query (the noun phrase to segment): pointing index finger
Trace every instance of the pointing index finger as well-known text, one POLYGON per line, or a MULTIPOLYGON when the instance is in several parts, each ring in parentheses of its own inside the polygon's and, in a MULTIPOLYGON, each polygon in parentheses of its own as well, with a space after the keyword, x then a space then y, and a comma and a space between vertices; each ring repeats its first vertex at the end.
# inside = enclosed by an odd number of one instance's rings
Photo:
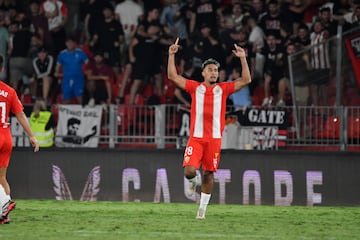
POLYGON ((175 45, 178 45, 179 39, 180 38, 176 38, 175 45))

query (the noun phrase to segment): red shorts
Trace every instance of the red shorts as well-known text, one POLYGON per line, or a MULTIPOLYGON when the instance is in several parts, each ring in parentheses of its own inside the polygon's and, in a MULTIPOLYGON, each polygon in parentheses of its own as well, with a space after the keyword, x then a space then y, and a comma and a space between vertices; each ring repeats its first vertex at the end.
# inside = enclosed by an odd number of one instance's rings
POLYGON ((11 133, 9 130, 9 129, 4 130, 0 129, 0 167, 8 167, 12 150, 12 138, 11 133))
POLYGON ((206 139, 194 138, 190 137, 187 144, 184 155, 183 166, 193 166, 199 169, 201 164, 203 170, 209 171, 216 172, 220 161, 221 139, 206 139))

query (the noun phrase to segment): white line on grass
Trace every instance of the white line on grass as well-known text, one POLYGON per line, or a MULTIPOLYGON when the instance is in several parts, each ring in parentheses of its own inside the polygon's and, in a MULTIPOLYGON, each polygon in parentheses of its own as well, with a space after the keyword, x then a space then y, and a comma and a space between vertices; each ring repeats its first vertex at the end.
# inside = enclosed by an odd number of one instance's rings
MULTIPOLYGON (((220 233, 214 234, 216 233, 188 233, 188 234, 176 232, 168 232, 153 231, 149 232, 144 232, 144 234, 157 235, 161 237, 162 236, 183 237, 188 236, 194 238, 194 237, 201 238, 222 238, 226 237, 226 239, 279 239, 283 239, 284 237, 285 236, 267 235, 258 235, 254 234, 254 235, 250 234, 242 235, 234 234, 220 233)), ((133 232, 123 232, 125 231, 117 232, 104 231, 96 230, 92 231, 86 230, 79 230, 77 231, 73 231, 74 233, 78 233, 82 236, 94 236, 94 234, 99 234, 104 235, 102 234, 121 235, 130 236, 134 235, 137 236, 137 234, 133 232)), ((315 240, 317 238, 311 237, 307 237, 301 236, 297 239, 311 240, 315 240)))

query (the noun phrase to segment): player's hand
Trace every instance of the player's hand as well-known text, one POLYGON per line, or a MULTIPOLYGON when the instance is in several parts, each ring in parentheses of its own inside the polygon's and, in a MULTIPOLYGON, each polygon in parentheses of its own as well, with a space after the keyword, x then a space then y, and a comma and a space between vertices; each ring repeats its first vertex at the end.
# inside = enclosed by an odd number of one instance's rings
POLYGON ((37 139, 33 136, 31 137, 29 137, 30 142, 33 147, 34 147, 34 152, 38 152, 39 150, 39 143, 37 139))
POLYGON ((245 50, 236 44, 234 44, 235 49, 231 51, 234 53, 235 57, 236 56, 240 58, 246 58, 246 55, 245 50))
POLYGON ((180 46, 179 44, 178 46, 179 38, 177 38, 174 44, 172 44, 169 48, 169 55, 173 55, 173 54, 177 53, 180 46))

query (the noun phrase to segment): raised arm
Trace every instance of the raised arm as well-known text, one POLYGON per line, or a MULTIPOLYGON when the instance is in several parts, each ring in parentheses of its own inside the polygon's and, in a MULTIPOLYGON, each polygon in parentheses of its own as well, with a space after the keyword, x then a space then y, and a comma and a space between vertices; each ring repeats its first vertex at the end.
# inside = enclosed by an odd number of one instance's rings
POLYGON ((235 56, 239 57, 241 64, 242 69, 242 73, 241 80, 235 80, 235 91, 239 91, 242 88, 247 85, 251 82, 251 76, 248 64, 246 58, 246 54, 243 48, 235 44, 234 43, 235 50, 234 48, 233 52, 235 55, 235 56))
POLYGON ((186 80, 182 76, 178 75, 175 64, 175 55, 177 52, 179 48, 178 42, 179 40, 179 38, 177 38, 174 44, 173 44, 169 47, 168 56, 169 54, 168 58, 167 75, 169 80, 173 81, 178 87, 184 89, 185 87, 186 80))

